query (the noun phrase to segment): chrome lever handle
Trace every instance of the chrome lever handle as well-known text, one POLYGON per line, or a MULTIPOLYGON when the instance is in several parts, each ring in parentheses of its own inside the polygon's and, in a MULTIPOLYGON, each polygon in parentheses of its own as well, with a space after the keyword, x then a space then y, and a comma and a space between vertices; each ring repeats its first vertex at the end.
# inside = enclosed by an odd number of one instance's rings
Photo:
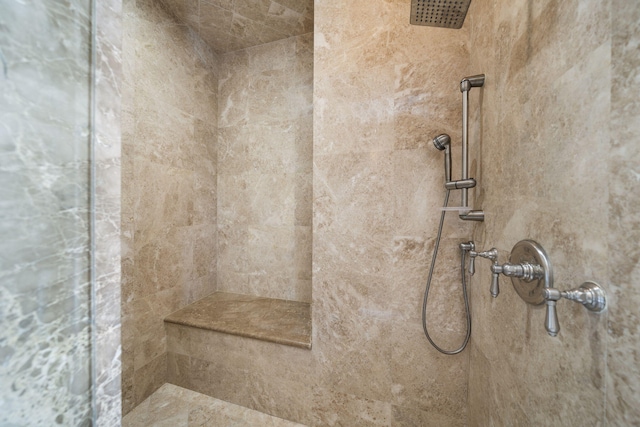
POLYGON ((496 260, 495 263, 491 266, 492 276, 492 280, 490 289, 490 293, 493 298, 497 298, 499 294, 500 290, 499 285, 499 275, 500 273, 494 270, 494 267, 500 267, 497 262, 496 260))
POLYGON ((560 327, 557 315, 556 302, 558 300, 561 298, 561 292, 554 288, 544 288, 543 292, 545 299, 546 307, 545 324, 545 328, 550 336, 555 337, 559 333, 560 327))
POLYGON ((593 282, 584 282, 580 287, 566 291, 561 291, 552 287, 544 288, 543 293, 547 306, 547 311, 545 321, 545 326, 550 336, 556 337, 560 329, 556 309, 556 302, 562 298, 581 303, 590 311, 599 312, 603 311, 606 307, 606 295, 603 289, 597 284, 593 282))
POLYGON ((477 252, 476 251, 475 256, 479 256, 493 261, 493 265, 491 266, 492 276, 492 280, 490 289, 490 293, 493 298, 497 298, 499 294, 499 273, 502 272, 502 268, 498 264, 498 253, 496 248, 493 248, 487 251, 477 252))
POLYGON ((475 250, 475 245, 473 241, 470 241, 466 243, 460 243, 459 247, 462 252, 469 252, 469 256, 470 260, 468 270, 469 273, 472 277, 475 273, 475 259, 478 254, 475 250))

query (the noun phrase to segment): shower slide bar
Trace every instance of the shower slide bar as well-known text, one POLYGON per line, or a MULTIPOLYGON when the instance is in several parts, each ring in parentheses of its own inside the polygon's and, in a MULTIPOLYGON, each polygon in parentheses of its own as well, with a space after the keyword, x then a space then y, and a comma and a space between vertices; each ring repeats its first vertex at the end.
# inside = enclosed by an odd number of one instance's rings
POLYGON ((468 145, 469 121, 469 93, 472 87, 483 87, 485 80, 485 74, 481 74, 463 78, 460 83, 460 89, 462 93, 462 163, 461 180, 453 183, 455 188, 461 188, 461 210, 459 217, 463 220, 484 221, 484 212, 481 210, 463 210, 468 207, 468 189, 475 187, 475 180, 468 177, 469 163, 468 145))

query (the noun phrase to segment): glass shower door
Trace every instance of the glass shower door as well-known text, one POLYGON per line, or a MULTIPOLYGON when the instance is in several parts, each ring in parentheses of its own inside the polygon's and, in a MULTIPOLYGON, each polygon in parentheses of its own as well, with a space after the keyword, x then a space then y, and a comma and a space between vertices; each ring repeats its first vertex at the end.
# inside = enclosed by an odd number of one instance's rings
POLYGON ((36 0, 4 0, 0 6, 0 384, 0 426, 91 425, 91 420, 90 241, 90 164, 91 0, 40 1, 36 0))

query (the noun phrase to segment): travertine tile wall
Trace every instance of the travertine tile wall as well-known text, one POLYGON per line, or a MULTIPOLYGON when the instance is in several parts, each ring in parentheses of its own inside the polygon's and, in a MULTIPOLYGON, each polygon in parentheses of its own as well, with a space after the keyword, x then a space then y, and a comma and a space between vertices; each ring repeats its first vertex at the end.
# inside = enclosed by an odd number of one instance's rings
POLYGON ((621 0, 611 0, 612 33, 611 38, 611 129, 610 138, 611 152, 608 156, 607 165, 609 193, 608 206, 608 234, 607 245, 608 255, 609 293, 612 308, 608 316, 606 368, 606 394, 605 423, 611 425, 640 425, 640 356, 637 350, 640 346, 640 281, 640 193, 637 188, 640 175, 640 84, 640 7, 638 3, 621 0))
MULTIPOLYGON (((248 407, 311 425, 463 425, 480 425, 552 425, 632 424, 638 421, 637 320, 633 303, 640 299, 632 281, 638 270, 637 244, 623 245, 638 233, 637 195, 632 193, 637 172, 638 104, 638 6, 621 0, 568 2, 519 0, 510 4, 488 0, 473 1, 465 27, 457 31, 408 26, 409 2, 315 2, 313 268, 314 337, 311 351, 182 327, 168 328, 169 381, 248 407), (558 304, 562 330, 558 338, 548 337, 543 327, 544 310, 524 305, 504 279, 499 299, 490 299, 488 265, 479 260, 472 286, 474 333, 470 349, 456 357, 443 357, 429 347, 420 329, 420 305, 441 204, 442 158, 428 140, 444 130, 459 142, 459 79, 466 74, 486 72, 487 87, 472 93, 474 171, 481 188, 474 200, 487 212, 487 220, 473 232, 479 247, 499 247, 502 262, 518 239, 537 238, 552 256, 558 287, 574 286, 589 278, 601 282, 609 290, 610 310, 603 315, 591 315, 578 305, 564 301, 558 304)), ((472 226, 451 218, 447 223, 430 312, 435 338, 448 348, 458 344, 463 332, 455 245, 472 234, 472 226)))
POLYGON ((230 292, 299 301, 311 301, 311 274, 312 146, 313 34, 311 33, 225 54, 220 57, 218 167, 218 289, 230 292))
MULTIPOLYGON (((462 426, 466 421, 467 356, 444 357, 431 348, 422 334, 420 309, 443 196, 443 157, 429 142, 441 131, 460 139, 459 79, 468 73, 467 29, 456 31, 409 26, 409 2, 358 2, 315 2, 313 149, 313 347, 310 351, 218 333, 171 325, 168 329, 169 381, 210 395, 308 425, 440 425, 462 426)), ((457 346, 464 336, 462 298, 459 288, 457 242, 471 237, 471 227, 455 219, 448 221, 428 317, 436 340, 446 347, 457 346)), ((224 156, 222 122, 235 116, 232 102, 225 111, 221 77, 219 168, 231 167, 224 156)), ((219 180, 219 220, 222 227, 224 187, 219 180)), ((224 259, 221 243, 219 268, 241 256, 224 259)), ((246 208, 234 207, 235 212, 244 212, 246 208)))
MULTIPOLYGON (((315 2, 314 136, 313 341, 319 385, 314 397, 315 424, 371 425, 462 425, 466 418, 467 355, 444 356, 436 352, 425 340, 421 326, 422 297, 442 203, 444 178, 442 153, 433 148, 431 138, 443 131, 460 140, 459 78, 469 73, 468 29, 455 31, 409 25, 410 1, 373 2, 361 1, 315 2)), ((457 242, 471 235, 471 228, 455 219, 447 224, 428 317, 435 340, 448 348, 459 345, 464 330, 457 264, 457 242)))
POLYGON ((557 303, 561 329, 558 338, 549 337, 543 327, 545 308, 528 306, 515 294, 509 280, 502 280, 502 293, 497 300, 490 299, 488 265, 480 262, 471 287, 474 320, 469 373, 469 425, 636 425, 640 419, 640 389, 638 319, 639 287, 633 280, 638 272, 639 193, 635 190, 639 160, 640 119, 638 97, 640 7, 635 2, 613 1, 473 1, 468 16, 471 26, 471 62, 474 71, 488 74, 476 112, 476 155, 480 168, 480 198, 487 220, 474 231, 479 248, 499 247, 501 262, 506 261, 511 247, 520 239, 531 238, 541 243, 551 257, 557 288, 575 287, 586 280, 595 280, 604 286, 610 298, 608 311, 599 315, 588 313, 581 305, 566 301, 557 303))
POLYGON ((162 0, 179 21, 188 25, 196 31, 209 46, 218 54, 231 52, 288 38, 308 33, 313 30, 313 0, 242 0, 238 1, 220 0, 162 0))
POLYGON ((122 253, 123 409, 125 414, 166 381, 166 342, 163 319, 168 314, 216 290, 216 203, 217 81, 215 56, 196 35, 174 21, 154 0, 126 0, 124 4, 124 29, 123 52, 124 73, 123 98, 122 253))

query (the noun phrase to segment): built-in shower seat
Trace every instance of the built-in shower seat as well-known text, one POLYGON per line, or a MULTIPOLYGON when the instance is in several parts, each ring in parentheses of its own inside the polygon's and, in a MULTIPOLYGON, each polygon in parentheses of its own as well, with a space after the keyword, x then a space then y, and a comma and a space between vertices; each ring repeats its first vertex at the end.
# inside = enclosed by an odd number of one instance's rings
POLYGON ((286 345, 308 349, 311 349, 311 309, 309 303, 252 296, 221 292, 216 292, 177 311, 165 318, 165 323, 174 324, 246 337, 286 345))

